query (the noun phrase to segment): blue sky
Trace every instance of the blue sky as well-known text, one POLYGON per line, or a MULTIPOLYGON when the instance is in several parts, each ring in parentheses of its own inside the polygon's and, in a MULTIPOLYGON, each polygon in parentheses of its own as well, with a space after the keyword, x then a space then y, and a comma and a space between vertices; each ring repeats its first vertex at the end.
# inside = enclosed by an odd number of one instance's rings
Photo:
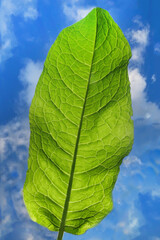
POLYGON ((2 0, 0 8, 0 32, 1 36, 0 73, 0 152, 1 165, 0 199, 1 240, 16 240, 50 240, 56 239, 57 233, 51 232, 30 220, 24 205, 22 197, 22 192, 27 166, 29 138, 29 125, 28 114, 29 108, 36 84, 43 68, 43 64, 49 49, 62 29, 83 18, 92 8, 97 6, 106 9, 121 28, 130 43, 132 50, 132 58, 129 65, 129 72, 133 109, 133 116, 135 128, 135 141, 130 155, 124 159, 113 194, 114 209, 98 226, 87 231, 84 235, 74 236, 65 233, 63 240, 145 240, 160 240, 160 116, 160 96, 159 92, 160 86, 160 29, 159 25, 160 19, 160 1, 156 0, 86 0, 43 0, 39 1, 33 0, 2 0))

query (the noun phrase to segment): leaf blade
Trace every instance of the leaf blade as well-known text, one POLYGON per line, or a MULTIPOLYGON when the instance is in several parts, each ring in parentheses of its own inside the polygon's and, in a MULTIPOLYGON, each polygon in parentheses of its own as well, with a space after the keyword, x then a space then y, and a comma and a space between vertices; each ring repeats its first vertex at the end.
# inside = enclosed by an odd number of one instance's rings
POLYGON ((28 174, 24 189, 24 199, 27 207, 32 219, 54 231, 59 230, 60 223, 65 231, 76 234, 82 234, 89 228, 94 226, 101 220, 111 211, 113 203, 111 194, 119 171, 119 166, 124 156, 128 154, 131 148, 133 141, 133 124, 131 119, 132 111, 131 106, 130 91, 127 70, 128 61, 131 55, 130 48, 124 36, 119 28, 105 10, 96 8, 84 19, 68 28, 64 29, 52 47, 47 57, 42 75, 36 88, 36 92, 30 110, 30 121, 31 131, 29 165, 28 174), (48 189, 44 189, 39 182, 43 178, 43 183, 48 189), (28 203, 32 198, 32 204, 28 203), (66 201, 66 207, 62 210, 66 201), (30 196, 35 193, 34 198, 30 196), (67 189, 70 189, 67 195, 67 189), (34 211, 36 208, 36 215, 34 211))

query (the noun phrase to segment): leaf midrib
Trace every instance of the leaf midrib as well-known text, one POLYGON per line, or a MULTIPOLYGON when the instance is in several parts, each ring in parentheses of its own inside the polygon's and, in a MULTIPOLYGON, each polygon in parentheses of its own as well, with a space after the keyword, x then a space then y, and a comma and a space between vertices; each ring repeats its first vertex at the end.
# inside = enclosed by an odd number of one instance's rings
POLYGON ((86 103, 88 92, 90 81, 92 69, 93 61, 94 57, 95 49, 97 34, 97 9, 95 9, 96 19, 96 23, 95 40, 93 50, 93 54, 91 64, 89 77, 87 86, 86 93, 85 97, 82 111, 81 116, 78 132, 76 141, 74 153, 73 157, 73 161, 71 169, 69 182, 68 186, 67 193, 64 206, 62 217, 57 240, 61 240, 63 236, 65 225, 65 223, 67 215, 69 204, 72 187, 74 172, 76 163, 76 159, 77 155, 78 147, 81 131, 83 119, 86 103))

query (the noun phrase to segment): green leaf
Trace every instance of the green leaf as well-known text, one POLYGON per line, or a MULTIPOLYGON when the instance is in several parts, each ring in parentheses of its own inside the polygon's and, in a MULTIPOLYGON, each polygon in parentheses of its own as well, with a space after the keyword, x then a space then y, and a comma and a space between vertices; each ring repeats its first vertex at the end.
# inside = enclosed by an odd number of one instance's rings
POLYGON ((133 128, 131 100, 127 66, 131 53, 130 47, 122 32, 107 11, 99 8, 95 8, 82 20, 65 29, 61 32, 52 46, 45 61, 44 68, 37 85, 35 93, 30 109, 30 131, 31 129, 28 168, 24 189, 24 200, 30 216, 34 222, 35 221, 53 231, 59 231, 59 235, 58 239, 62 239, 63 231, 75 234, 81 234, 98 223, 111 211, 113 206, 112 197, 112 191, 114 187, 122 160, 131 150, 133 142, 133 128))

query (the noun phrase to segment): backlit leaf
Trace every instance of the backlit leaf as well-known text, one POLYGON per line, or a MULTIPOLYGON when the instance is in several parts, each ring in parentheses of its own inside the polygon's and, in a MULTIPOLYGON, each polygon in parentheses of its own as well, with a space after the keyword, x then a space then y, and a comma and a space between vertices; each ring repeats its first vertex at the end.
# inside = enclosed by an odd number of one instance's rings
POLYGON ((113 206, 112 197, 112 191, 114 187, 122 160, 130 152, 133 142, 133 128, 131 100, 127 66, 131 53, 130 47, 122 32, 107 11, 99 8, 95 8, 82 20, 65 29, 61 32, 52 46, 45 61, 44 68, 37 85, 35 93, 30 109, 30 131, 31 129, 28 168, 24 189, 24 200, 30 216, 34 222, 35 221, 53 231, 64 231, 75 234, 81 234, 98 223, 111 211, 113 206))

